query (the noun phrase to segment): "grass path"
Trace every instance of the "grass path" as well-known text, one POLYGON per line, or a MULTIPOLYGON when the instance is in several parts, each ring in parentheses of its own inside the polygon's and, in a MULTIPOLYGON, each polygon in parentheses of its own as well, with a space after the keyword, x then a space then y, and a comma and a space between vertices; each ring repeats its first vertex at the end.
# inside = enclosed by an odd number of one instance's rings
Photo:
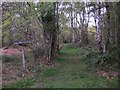
POLYGON ((37 76, 32 77, 24 79, 24 80, 17 81, 17 82, 5 88, 114 88, 118 87, 117 78, 109 79, 107 79, 104 77, 97 76, 95 72, 94 74, 87 66, 82 60, 81 62, 80 55, 78 53, 82 49, 76 48, 78 49, 72 48, 70 47, 65 45, 60 52, 59 56, 54 60, 55 64, 53 64, 53 66, 48 68, 44 68, 42 71, 41 67, 44 65, 36 66, 38 69, 38 71, 34 73, 36 74, 37 72, 37 76))
POLYGON ((97 76, 96 74, 91 72, 83 62, 82 62, 77 54, 77 51, 80 49, 76 49, 65 46, 60 52, 60 55, 55 61, 57 65, 44 71, 37 81, 38 82, 35 82, 33 86, 30 87, 33 88, 104 88, 117 87, 117 85, 116 78, 111 79, 107 79, 104 77, 97 76))

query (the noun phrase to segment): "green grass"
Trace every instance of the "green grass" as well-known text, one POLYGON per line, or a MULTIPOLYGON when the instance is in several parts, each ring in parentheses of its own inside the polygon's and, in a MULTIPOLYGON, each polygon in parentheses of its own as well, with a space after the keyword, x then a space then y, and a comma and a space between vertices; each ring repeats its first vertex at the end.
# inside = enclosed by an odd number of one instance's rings
POLYGON ((18 81, 17 82, 10 85, 4 88, 26 88, 32 85, 34 85, 32 84, 36 81, 35 80, 34 78, 28 78, 18 81))
POLYGON ((66 45, 61 49, 60 54, 66 56, 72 56, 76 55, 76 51, 79 49, 75 48, 70 47, 72 46, 67 45, 66 45))
POLYGON ((79 48, 76 49, 66 45, 65 48, 64 46, 60 52, 60 55, 55 61, 61 65, 59 65, 54 67, 54 70, 53 68, 48 70, 44 72, 45 76, 42 76, 38 82, 34 85, 32 87, 40 88, 44 87, 45 88, 105 88, 118 87, 117 78, 109 79, 107 79, 104 77, 97 76, 96 73, 94 73, 90 71, 89 70, 87 65, 82 61, 81 61, 79 56, 78 55, 78 51, 82 50, 79 48), (56 75, 53 75, 54 74, 56 75))
POLYGON ((60 62, 64 62, 65 60, 65 58, 61 57, 57 58, 56 57, 56 61, 60 62))
POLYGON ((43 76, 47 77, 51 77, 56 75, 59 74, 59 69, 53 68, 49 68, 51 69, 48 69, 43 72, 43 76))
POLYGON ((24 81, 25 80, 16 83, 16 84, 12 85, 15 87, 23 87, 40 88, 114 88, 118 87, 118 81, 117 83, 118 78, 108 79, 107 79, 104 77, 97 76, 96 73, 91 72, 88 68, 88 66, 79 58, 81 58, 78 54, 78 52, 82 52, 83 49, 78 48, 76 49, 69 46, 65 45, 60 52, 60 53, 59 57, 54 60, 55 64, 53 67, 44 69, 44 70, 40 76, 36 77, 32 80, 33 79, 28 79, 24 81))

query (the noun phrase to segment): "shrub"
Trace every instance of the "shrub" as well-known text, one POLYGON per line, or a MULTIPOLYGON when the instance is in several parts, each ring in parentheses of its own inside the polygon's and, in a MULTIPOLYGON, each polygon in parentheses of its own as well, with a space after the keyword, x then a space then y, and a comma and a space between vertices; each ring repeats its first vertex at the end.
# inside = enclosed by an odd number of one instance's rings
POLYGON ((115 49, 115 46, 113 50, 111 47, 107 53, 101 54, 98 52, 92 49, 88 48, 81 48, 81 50, 79 52, 81 60, 82 60, 90 67, 98 67, 108 69, 114 70, 118 70, 118 64, 119 60, 120 56, 119 58, 120 53, 120 49, 115 49))
POLYGON ((35 48, 37 49, 33 49, 32 52, 34 56, 35 60, 41 56, 45 55, 44 54, 44 49, 42 48, 35 48))
POLYGON ((12 62, 20 61, 21 57, 20 59, 20 56, 10 55, 11 56, 7 55, 1 55, 0 57, 0 61, 1 59, 3 63, 12 62))

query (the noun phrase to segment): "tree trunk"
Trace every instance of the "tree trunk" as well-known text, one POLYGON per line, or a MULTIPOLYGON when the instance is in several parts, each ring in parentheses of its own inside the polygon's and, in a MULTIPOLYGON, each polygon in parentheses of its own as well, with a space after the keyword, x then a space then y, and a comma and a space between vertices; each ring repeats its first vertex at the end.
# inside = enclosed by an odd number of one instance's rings
POLYGON ((107 19, 106 17, 107 21, 106 26, 107 27, 106 32, 105 40, 104 45, 104 50, 102 51, 107 52, 108 51, 108 47, 110 40, 109 41, 110 35, 110 7, 108 2, 106 2, 106 5, 109 7, 106 7, 106 11, 107 19))
POLYGON ((56 48, 57 44, 57 29, 59 28, 58 23, 58 17, 57 19, 58 15, 57 17, 58 13, 58 3, 56 2, 54 2, 54 7, 53 5, 54 11, 53 10, 54 14, 53 27, 54 25, 53 30, 54 31, 50 34, 52 34, 51 37, 52 38, 51 42, 52 40, 51 45, 51 56, 50 60, 53 60, 55 56, 55 54, 57 51, 57 46, 56 48), (57 8, 57 12, 56 14, 56 10, 57 8), (57 23, 57 24, 56 25, 56 23, 57 23))
MULTIPOLYGON (((96 40, 99 52, 102 53, 102 48, 101 44, 102 40, 101 29, 101 24, 100 26, 101 20, 100 22, 101 19, 100 18, 101 10, 99 9, 94 12, 95 17, 96 31, 96 40)), ((100 5, 100 1, 98 4, 98 8, 100 5)), ((95 8, 96 8, 96 7, 95 6, 95 8)))
POLYGON ((120 48, 120 2, 117 2, 116 5, 117 11, 116 15, 117 13, 117 29, 116 27, 117 31, 117 40, 116 44, 117 42, 117 47, 120 48))
POLYGON ((71 4, 71 9, 70 16, 71 24, 71 28, 72 40, 72 45, 74 48, 75 44, 75 38, 73 26, 73 21, 74 23, 73 16, 73 11, 72 2, 71 4))

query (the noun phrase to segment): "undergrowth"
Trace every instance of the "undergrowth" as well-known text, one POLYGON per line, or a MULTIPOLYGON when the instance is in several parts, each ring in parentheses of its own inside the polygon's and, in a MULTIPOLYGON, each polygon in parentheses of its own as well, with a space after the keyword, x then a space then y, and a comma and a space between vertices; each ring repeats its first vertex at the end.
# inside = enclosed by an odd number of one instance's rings
POLYGON ((110 48, 108 52, 101 54, 96 50, 95 50, 91 48, 83 47, 85 48, 80 48, 80 49, 78 53, 80 56, 81 60, 82 60, 90 67, 95 68, 93 67, 98 67, 102 69, 111 70, 116 70, 117 71, 118 70, 118 66, 120 51, 120 49, 113 47, 110 48))
POLYGON ((18 55, 19 56, 15 55, 0 55, 0 61, 1 59, 3 63, 5 63, 16 62, 20 61, 21 57, 18 55))
MULTIPOLYGON (((35 78, 27 78, 22 80, 15 82, 17 83, 10 84, 12 85, 7 86, 7 88, 26 88, 32 85, 34 85, 32 84, 36 81, 35 78)), ((5 88, 6 88, 6 87, 5 86, 5 88)))

